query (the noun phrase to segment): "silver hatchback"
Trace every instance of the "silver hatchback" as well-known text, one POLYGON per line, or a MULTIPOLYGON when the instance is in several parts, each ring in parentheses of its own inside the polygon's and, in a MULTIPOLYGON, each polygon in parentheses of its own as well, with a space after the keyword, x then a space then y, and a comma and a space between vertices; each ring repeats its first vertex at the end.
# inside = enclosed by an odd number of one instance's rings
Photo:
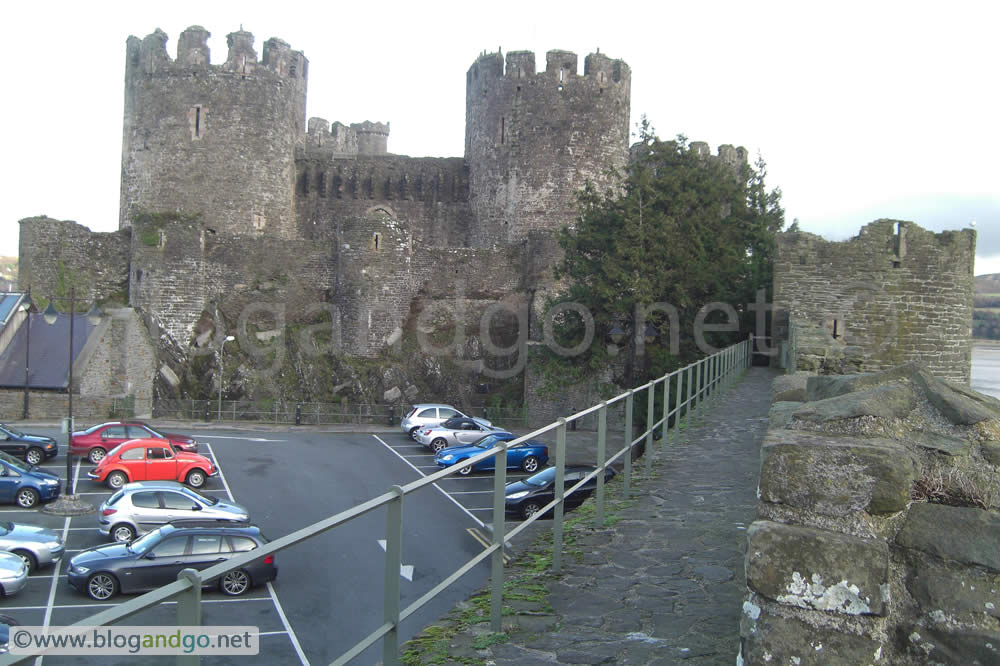
POLYGON ((205 495, 181 483, 170 481, 146 481, 126 484, 103 503, 98 510, 99 532, 115 541, 126 543, 165 524, 188 520, 194 520, 204 523, 209 521, 230 522, 245 522, 249 520, 248 510, 241 505, 205 495))
MULTIPOLYGON (((414 404, 412 408, 401 421, 401 429, 409 435, 412 440, 416 441, 416 434, 419 429, 435 426, 453 417, 464 417, 468 416, 449 405, 430 403, 414 404)), ((483 419, 479 419, 482 423, 490 424, 490 422, 483 419)))

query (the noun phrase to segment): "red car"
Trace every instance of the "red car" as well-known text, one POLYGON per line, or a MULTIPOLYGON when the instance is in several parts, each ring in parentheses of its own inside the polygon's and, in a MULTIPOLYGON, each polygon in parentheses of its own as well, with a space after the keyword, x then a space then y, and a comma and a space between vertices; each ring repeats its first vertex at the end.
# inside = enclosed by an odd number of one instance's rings
POLYGON ((71 439, 70 450, 71 455, 85 456, 94 464, 99 463, 106 453, 125 441, 143 438, 155 438, 169 441, 177 450, 195 453, 198 449, 198 442, 189 436, 171 433, 163 433, 142 422, 132 422, 114 421, 93 426, 87 430, 74 432, 71 439))
POLYGON ((117 489, 129 482, 163 480, 183 482, 194 488, 203 487, 208 477, 217 475, 217 470, 208 458, 199 454, 175 450, 167 440, 147 438, 124 442, 112 450, 100 461, 95 469, 87 473, 88 477, 105 483, 113 489, 117 489))

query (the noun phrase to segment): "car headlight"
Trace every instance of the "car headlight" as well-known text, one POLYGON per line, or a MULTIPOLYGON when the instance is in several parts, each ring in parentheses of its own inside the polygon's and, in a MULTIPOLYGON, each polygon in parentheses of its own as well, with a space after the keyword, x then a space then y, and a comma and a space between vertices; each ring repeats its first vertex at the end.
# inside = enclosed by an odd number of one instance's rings
POLYGON ((524 497, 528 495, 530 491, 520 491, 506 496, 507 499, 519 499, 524 497))
POLYGON ((56 444, 55 442, 50 442, 52 443, 47 443, 45 446, 46 449, 51 449, 55 448, 56 444))
POLYGON ((81 574, 85 574, 89 572, 89 569, 90 568, 78 565, 74 565, 69 568, 76 573, 81 574))
POLYGON ((62 543, 56 541, 48 542, 43 545, 51 551, 53 550, 57 550, 62 548, 62 543))
POLYGON ((59 484, 59 480, 55 479, 46 479, 42 481, 47 485, 53 486, 57 486, 59 484))
POLYGON ((441 456, 440 460, 445 461, 449 461, 453 459, 455 455, 451 454, 448 454, 441 456))

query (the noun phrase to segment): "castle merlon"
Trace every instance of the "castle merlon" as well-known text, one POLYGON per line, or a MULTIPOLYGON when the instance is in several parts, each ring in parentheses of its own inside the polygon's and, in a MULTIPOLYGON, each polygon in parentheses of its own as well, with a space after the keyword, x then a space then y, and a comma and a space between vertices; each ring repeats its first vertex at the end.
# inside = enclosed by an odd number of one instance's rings
MULTIPOLYGON (((536 72, 535 52, 529 51, 512 51, 507 53, 505 61, 501 52, 481 54, 467 72, 467 84, 471 93, 474 83, 482 82, 485 86, 491 78, 526 79, 545 75, 561 84, 580 77, 578 55, 574 52, 556 49, 546 52, 546 69, 542 72, 536 72)), ((598 51, 585 56, 583 78, 597 80, 601 85, 610 84, 630 84, 631 70, 623 60, 610 58, 598 51)))
POLYGON ((748 152, 743 146, 735 147, 729 144, 720 145, 718 149, 718 154, 713 156, 709 144, 701 141, 696 141, 689 144, 690 150, 696 153, 699 157, 706 158, 714 158, 719 160, 728 165, 738 165, 747 163, 748 159, 748 152))
POLYGON ((306 141, 306 146, 312 148, 328 148, 332 154, 357 155, 387 155, 387 141, 390 129, 390 123, 365 121, 347 126, 339 122, 330 123, 323 118, 313 117, 308 119, 306 141))
POLYGON ((307 80, 308 61, 302 52, 292 50, 289 44, 278 38, 273 37, 264 42, 262 58, 258 58, 254 45, 254 34, 241 30, 227 34, 228 53, 225 62, 220 65, 211 65, 208 41, 211 33, 202 26, 194 25, 183 31, 178 40, 176 61, 167 52, 168 35, 159 28, 141 40, 131 35, 127 41, 128 64, 132 69, 140 69, 143 73, 151 74, 163 71, 186 70, 193 68, 210 68, 216 71, 228 71, 244 76, 269 72, 283 77, 307 80))

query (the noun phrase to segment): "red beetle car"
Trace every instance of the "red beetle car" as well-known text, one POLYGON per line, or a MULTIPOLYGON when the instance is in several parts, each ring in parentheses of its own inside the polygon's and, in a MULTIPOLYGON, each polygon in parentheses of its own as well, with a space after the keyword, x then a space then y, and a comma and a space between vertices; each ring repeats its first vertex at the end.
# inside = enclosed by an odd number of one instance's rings
POLYGON ((100 461, 95 469, 87 473, 88 477, 107 484, 110 488, 117 489, 130 482, 143 481, 166 480, 184 482, 195 488, 203 487, 208 477, 217 475, 217 470, 208 458, 199 454, 175 450, 167 440, 147 438, 128 441, 114 448, 100 461))
POLYGON ((148 424, 137 421, 115 421, 96 425, 86 430, 74 432, 71 437, 70 454, 80 456, 86 456, 92 464, 97 464, 112 449, 125 441, 143 438, 156 438, 170 441, 175 449, 194 453, 199 449, 197 441, 185 435, 169 433, 162 433, 148 424))

